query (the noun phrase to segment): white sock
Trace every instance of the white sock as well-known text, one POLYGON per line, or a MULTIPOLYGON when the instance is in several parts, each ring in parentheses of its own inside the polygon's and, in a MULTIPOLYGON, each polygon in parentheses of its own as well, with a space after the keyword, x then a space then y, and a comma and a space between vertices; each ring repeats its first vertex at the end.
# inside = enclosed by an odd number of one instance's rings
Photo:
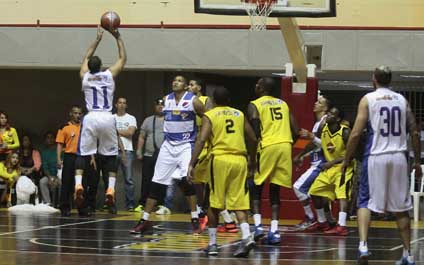
POLYGON ((314 219, 314 214, 310 206, 311 205, 308 205, 303 207, 306 215, 309 219, 314 219))
POLYGON ((114 190, 115 189, 116 177, 109 177, 108 182, 108 188, 110 188, 114 190))
POLYGON ((323 207, 322 209, 316 209, 318 220, 319 223, 323 223, 326 222, 326 219, 323 207))
POLYGON ((75 186, 78 185, 82 185, 82 175, 75 175, 75 186))
POLYGON ((271 226, 270 231, 273 233, 278 230, 278 220, 272 220, 271 222, 271 226))
POLYGON ((150 213, 147 213, 145 210, 143 213, 143 218, 141 218, 147 221, 148 219, 149 221, 150 213))
POLYGON ((196 211, 192 212, 191 213, 191 217, 194 218, 198 219, 199 217, 199 213, 196 211))
POLYGON ((359 247, 358 249, 362 252, 366 252, 368 251, 367 242, 365 241, 360 241, 359 243, 359 247))
POLYGON ((253 217, 255 226, 259 226, 261 223, 261 214, 254 214, 253 217))
POLYGON ((339 212, 339 217, 338 224, 341 226, 346 226, 346 222, 347 214, 346 212, 339 212))
POLYGON ((402 256, 404 257, 406 257, 410 256, 410 251, 405 249, 404 247, 403 252, 402 256))
POLYGON ((246 223, 241 223, 240 226, 242 234, 242 239, 245 239, 249 237, 250 235, 250 229, 249 224, 245 222, 246 223))
POLYGON ((209 245, 213 245, 216 244, 216 238, 217 228, 208 228, 209 238, 209 245))
POLYGON ((225 223, 230 223, 234 221, 232 219, 231 216, 227 210, 224 210, 220 212, 220 213, 223 218, 225 223))

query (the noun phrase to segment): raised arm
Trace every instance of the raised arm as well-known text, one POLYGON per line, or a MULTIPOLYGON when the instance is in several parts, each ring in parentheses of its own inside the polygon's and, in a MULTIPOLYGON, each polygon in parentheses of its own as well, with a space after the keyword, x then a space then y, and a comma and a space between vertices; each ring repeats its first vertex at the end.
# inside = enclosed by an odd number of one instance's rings
POLYGON ((89 71, 88 64, 89 59, 92 57, 96 50, 102 38, 104 32, 100 26, 99 24, 97 31, 97 35, 95 40, 89 47, 86 53, 81 66, 80 71, 80 78, 82 79, 85 73, 89 71))
POLYGON ((116 38, 118 49, 118 53, 119 57, 115 64, 110 67, 109 68, 114 78, 122 71, 126 63, 127 57, 125 48, 124 43, 118 30, 116 29, 110 33, 116 38))

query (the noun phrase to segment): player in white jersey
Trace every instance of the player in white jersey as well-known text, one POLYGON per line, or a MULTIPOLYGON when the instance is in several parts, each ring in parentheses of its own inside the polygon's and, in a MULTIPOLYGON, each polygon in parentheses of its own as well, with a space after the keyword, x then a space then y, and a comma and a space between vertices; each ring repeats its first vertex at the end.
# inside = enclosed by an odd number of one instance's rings
POLYGON ((117 166, 116 157, 118 153, 118 139, 115 119, 111 112, 112 110, 113 98, 115 90, 115 84, 114 80, 123 69, 126 62, 126 55, 124 43, 117 29, 110 33, 116 38, 119 53, 119 57, 115 64, 103 71, 101 70, 102 64, 101 59, 97 56, 93 56, 103 36, 103 30, 98 27, 96 40, 90 46, 87 51, 80 69, 80 77, 82 81, 82 90, 84 94, 88 114, 84 118, 82 122, 78 150, 78 156, 76 164, 75 187, 75 200, 79 209, 83 201, 83 192, 82 179, 83 169, 88 159, 95 154, 99 154, 103 164, 109 173, 109 184, 106 194, 106 202, 109 206, 114 208, 115 203, 114 194, 117 166))
MULTIPOLYGON (((310 197, 308 193, 311 186, 321 171, 322 164, 326 162, 321 147, 321 140, 316 136, 322 124, 325 123, 326 113, 332 108, 332 104, 330 100, 323 96, 319 96, 314 105, 314 111, 316 122, 313 127, 312 132, 302 129, 300 132, 300 137, 310 139, 311 143, 306 146, 304 150, 297 154, 293 160, 295 164, 302 165, 304 157, 310 154, 310 166, 296 181, 293 186, 293 189, 297 197, 303 206, 305 214, 305 218, 303 222, 296 226, 296 230, 303 230, 312 226, 316 223, 316 219, 310 205, 310 197)), ((329 207, 326 207, 326 214, 331 216, 329 207)), ((324 204, 328 206, 328 203, 324 204)), ((320 221, 324 223, 324 220, 320 221)))
POLYGON ((367 141, 362 166, 358 202, 358 224, 360 241, 358 263, 367 265, 369 255, 367 243, 369 222, 370 222, 370 211, 382 213, 387 211, 395 213, 404 248, 402 258, 395 264, 402 265, 415 264, 410 249, 410 220, 408 212, 412 207, 409 191, 408 165, 406 160, 407 142, 407 133, 411 136, 414 154, 415 177, 419 179, 423 176, 420 165, 420 135, 416 125, 415 118, 405 98, 389 89, 392 74, 390 68, 383 65, 375 69, 373 76, 373 83, 376 90, 365 95, 359 103, 356 121, 347 145, 347 151, 343 165, 343 171, 353 157, 363 129, 367 128, 367 141))
POLYGON ((151 185, 143 216, 138 223, 130 232, 134 234, 143 233, 151 227, 151 223, 149 217, 158 200, 165 197, 167 187, 175 180, 187 199, 191 209, 193 232, 197 234, 201 232, 199 228, 199 218, 197 208, 196 192, 193 183, 189 182, 187 178, 188 174, 188 168, 191 157, 192 150, 196 137, 196 114, 202 117, 205 111, 205 107, 201 101, 192 93, 187 91, 187 81, 185 77, 181 76, 175 76, 172 86, 173 92, 164 97, 165 102, 163 110, 164 114, 164 127, 165 139, 161 147, 155 167, 154 174, 151 185), (173 174, 177 169, 181 174, 173 174))

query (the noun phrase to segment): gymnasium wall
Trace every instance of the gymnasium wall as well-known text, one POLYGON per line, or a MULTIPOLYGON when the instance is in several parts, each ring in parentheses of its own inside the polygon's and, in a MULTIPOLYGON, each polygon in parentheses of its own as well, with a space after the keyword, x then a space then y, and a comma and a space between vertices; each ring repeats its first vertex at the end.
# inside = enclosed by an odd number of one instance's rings
MULTIPOLYGON (((0 8, 3 12, 0 18, 0 24, 36 24, 38 19, 41 24, 97 24, 102 13, 108 10, 114 10, 121 15, 122 23, 126 25, 160 25, 162 21, 165 24, 210 25, 244 25, 250 23, 246 17, 218 16, 202 14, 194 14, 194 0, 168 0, 164 1, 154 0, 47 0, 0 0, 0 8)), ((327 26, 382 27, 424 27, 424 0, 337 0, 337 18, 311 19, 299 19, 299 25, 327 26)), ((270 24, 277 24, 276 18, 270 20, 270 24)))

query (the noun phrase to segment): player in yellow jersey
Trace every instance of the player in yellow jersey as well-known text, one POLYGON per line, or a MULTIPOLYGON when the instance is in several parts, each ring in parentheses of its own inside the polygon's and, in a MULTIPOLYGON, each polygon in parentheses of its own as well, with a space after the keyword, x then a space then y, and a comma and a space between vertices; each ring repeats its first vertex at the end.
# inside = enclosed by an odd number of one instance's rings
POLYGON ((248 107, 248 118, 252 126, 259 141, 257 159, 258 171, 254 178, 254 186, 251 193, 253 198, 253 207, 255 227, 255 240, 262 238, 264 233, 261 223, 261 216, 260 212, 262 188, 266 179, 270 178, 269 196, 271 204, 272 215, 271 226, 265 243, 272 244, 279 244, 281 240, 278 230, 278 224, 280 208, 280 197, 279 192, 281 187, 291 188, 292 184, 292 147, 293 139, 297 137, 298 129, 293 117, 290 112, 288 105, 282 100, 270 95, 275 86, 274 79, 265 77, 258 80, 255 88, 255 92, 258 98, 250 103, 248 107))
MULTIPOLYGON (((199 161, 196 165, 195 170, 195 174, 196 178, 193 181, 195 185, 198 200, 199 216, 199 221, 202 231, 206 227, 207 223, 207 219, 206 210, 208 206, 208 192, 207 187, 205 190, 205 185, 208 180, 208 165, 209 157, 208 146, 206 143, 199 157, 199 161)), ((204 96, 204 89, 202 80, 198 79, 190 79, 188 86, 188 90, 196 95, 205 107, 206 111, 211 109, 213 105, 208 96, 204 96)), ((202 121, 200 116, 196 115, 196 125, 198 129, 198 132, 200 132, 202 121)), ((199 137, 199 134, 196 135, 199 137)))
POLYGON ((194 180, 193 170, 206 141, 209 141, 211 148, 211 158, 209 163, 210 173, 210 178, 208 183, 210 190, 210 206, 208 210, 209 226, 209 242, 206 252, 209 255, 218 255, 218 248, 216 242, 217 225, 219 216, 219 211, 225 208, 235 211, 239 222, 242 234, 242 239, 239 247, 234 254, 235 257, 246 257, 255 244, 249 228, 247 211, 250 207, 249 202, 249 193, 246 183, 248 172, 248 168, 253 173, 256 164, 255 159, 257 140, 251 127, 245 118, 242 112, 228 106, 229 102, 229 91, 225 88, 221 87, 214 91, 214 99, 215 107, 206 113, 202 119, 202 126, 200 136, 196 142, 189 166, 189 179, 194 180), (248 146, 246 150, 245 137, 246 135, 248 146))
MULTIPOLYGON (((346 145, 350 132, 350 128, 341 123, 344 115, 338 108, 334 107, 328 111, 326 122, 321 132, 321 144, 324 155, 327 162, 322 166, 321 172, 315 180, 310 189, 309 193, 312 197, 318 215, 324 215, 323 202, 322 198, 327 198, 330 200, 338 199, 340 203, 340 208, 338 222, 337 226, 323 233, 333 235, 340 235, 344 236, 348 235, 348 231, 346 227, 347 207, 348 201, 350 197, 352 184, 352 178, 354 173, 355 161, 352 162, 347 169, 345 177, 342 177, 341 166, 346 153, 346 145)), ((325 216, 318 216, 318 220, 325 220, 325 216)), ((326 226, 325 224, 317 223, 321 226, 326 226)))

